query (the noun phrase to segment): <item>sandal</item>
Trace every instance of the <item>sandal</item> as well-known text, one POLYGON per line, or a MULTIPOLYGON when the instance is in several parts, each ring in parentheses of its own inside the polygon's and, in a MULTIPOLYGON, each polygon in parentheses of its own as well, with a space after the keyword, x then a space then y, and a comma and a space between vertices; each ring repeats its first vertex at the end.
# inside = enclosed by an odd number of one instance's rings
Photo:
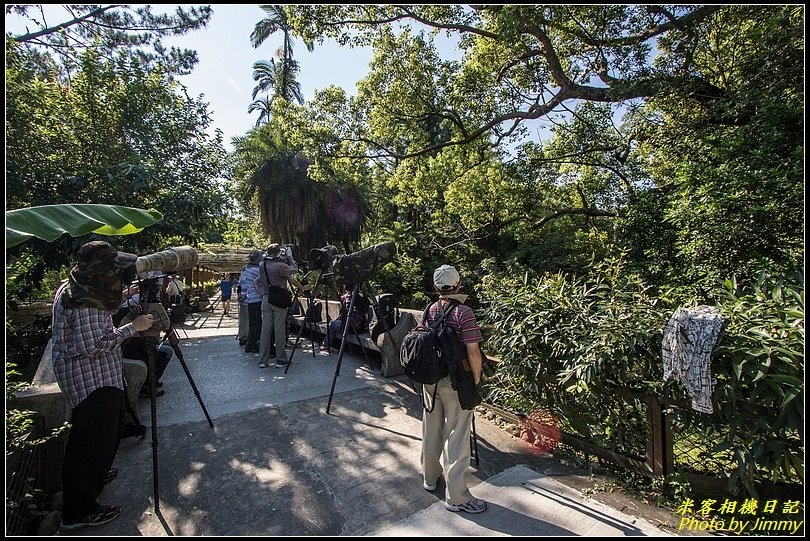
POLYGON ((121 508, 118 506, 111 506, 99 505, 96 511, 73 522, 62 522, 61 527, 62 530, 71 530, 86 526, 98 526, 110 522, 119 516, 121 508))
POLYGON ((111 482, 112 481, 117 478, 118 474, 119 473, 117 468, 111 468, 107 473, 104 479, 104 483, 106 484, 111 482))

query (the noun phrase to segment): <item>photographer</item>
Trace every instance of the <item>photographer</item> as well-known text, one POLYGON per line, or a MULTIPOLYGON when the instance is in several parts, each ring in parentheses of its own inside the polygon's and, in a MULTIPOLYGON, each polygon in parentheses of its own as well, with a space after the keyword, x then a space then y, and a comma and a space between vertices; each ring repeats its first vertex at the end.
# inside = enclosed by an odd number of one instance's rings
MULTIPOLYGON (((245 345, 245 353, 259 353, 259 343, 262 327, 262 315, 261 310, 262 298, 253 285, 255 280, 259 277, 259 265, 262 260, 262 252, 255 250, 248 255, 248 263, 240 274, 239 283, 240 295, 244 298, 239 301, 244 302, 246 306, 247 318, 247 327, 245 343, 240 340, 240 345, 245 345)), ((242 315, 240 310, 240 330, 242 326, 242 315)))
POLYGON ((58 383, 71 409, 71 427, 65 450, 62 477, 63 494, 62 529, 70 530, 89 525, 100 525, 115 519, 120 514, 120 507, 103 505, 97 502, 105 483, 115 478, 118 471, 111 469, 126 420, 123 364, 121 341, 136 333, 148 330, 153 324, 153 315, 141 315, 119 328, 113 324, 112 315, 118 308, 122 298, 122 283, 119 270, 135 264, 137 256, 118 251, 104 240, 85 243, 77 252, 77 265, 71 269, 68 281, 59 287, 54 296, 52 331, 54 372, 58 383))
MULTIPOLYGON (((286 344, 286 320, 290 302, 285 302, 286 306, 279 306, 270 302, 268 293, 264 293, 262 297, 262 326, 260 342, 260 357, 259 368, 265 368, 271 364, 275 367, 286 367, 288 363, 285 350, 286 344), (275 354, 271 359, 271 350, 274 346, 275 354)), ((298 271, 298 266, 293 257, 291 249, 275 243, 268 246, 265 257, 260 266, 259 272, 260 290, 264 292, 269 292, 273 287, 282 288, 288 292, 288 283, 303 291, 309 291, 309 286, 301 283, 293 277, 298 271)))
MULTIPOLYGON (((145 363, 148 371, 147 376, 139 391, 139 398, 149 398, 150 394, 152 373, 149 361, 148 347, 146 338, 142 336, 133 336, 124 340, 121 345, 121 350, 124 358, 139 360, 145 363)), ((144 309, 140 301, 139 284, 132 284, 124 292, 125 297, 120 306, 118 311, 113 317, 113 324, 118 325, 123 321, 127 321, 136 316, 142 314, 144 309)), ((156 349, 155 366, 155 385, 158 389, 155 393, 156 397, 164 396, 165 392, 161 378, 173 356, 173 350, 170 344, 163 343, 156 349)))
POLYGON ((166 278, 165 292, 168 303, 169 306, 174 305, 179 306, 181 310, 184 304, 183 300, 183 296, 185 289, 185 285, 178 275, 176 274, 166 278))

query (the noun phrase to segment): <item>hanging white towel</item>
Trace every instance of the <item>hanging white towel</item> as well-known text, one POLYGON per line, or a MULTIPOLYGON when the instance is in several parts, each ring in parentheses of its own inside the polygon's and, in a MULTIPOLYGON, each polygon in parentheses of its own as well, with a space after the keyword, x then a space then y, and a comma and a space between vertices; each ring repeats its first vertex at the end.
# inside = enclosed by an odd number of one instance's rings
POLYGON ((691 308, 678 308, 670 319, 665 329, 662 341, 662 355, 665 381, 671 378, 683 383, 692 398, 692 408, 703 413, 712 413, 712 381, 710 361, 712 352, 721 332, 723 324, 719 311, 714 307, 702 305, 691 308))

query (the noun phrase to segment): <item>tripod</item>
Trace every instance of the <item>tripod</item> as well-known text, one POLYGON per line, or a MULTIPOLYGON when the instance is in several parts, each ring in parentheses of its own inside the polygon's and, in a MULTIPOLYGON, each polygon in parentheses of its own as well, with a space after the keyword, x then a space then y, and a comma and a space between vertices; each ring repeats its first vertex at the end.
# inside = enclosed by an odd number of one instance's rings
MULTIPOLYGON (((302 333, 305 327, 309 331, 312 343, 312 353, 314 358, 316 355, 316 345, 317 323, 308 321, 307 315, 305 310, 304 315, 304 321, 299 328, 295 342, 289 356, 288 363, 285 368, 284 374, 286 375, 292 363, 292 359, 299 343, 302 333)), ((315 284, 310 290, 306 292, 308 303, 308 309, 313 305, 314 295, 314 291, 318 286, 323 275, 322 271, 317 278, 315 284)), ((291 305, 294 306, 299 296, 299 291, 297 288, 291 305)), ((306 284, 306 278, 314 271, 309 271, 304 276, 302 282, 306 284)))
POLYGON ((199 391, 192 377, 179 346, 179 339, 167 314, 159 300, 159 292, 155 287, 156 283, 150 279, 153 283, 149 284, 149 280, 143 282, 140 289, 143 293, 143 302, 146 312, 153 314, 158 322, 159 329, 144 331, 147 346, 150 380, 150 400, 152 448, 154 505, 155 511, 159 511, 160 502, 159 497, 158 439, 157 429, 156 392, 157 376, 156 370, 157 342, 161 328, 166 328, 166 335, 164 340, 168 340, 184 371, 211 428, 214 426, 200 395, 199 391))
MULTIPOLYGON (((353 288, 349 305, 347 312, 347 322, 343 326, 338 358, 336 365, 335 374, 330 391, 329 399, 327 404, 326 413, 329 414, 332 401, 337 378, 339 374, 346 343, 346 337, 348 333, 350 317, 356 301, 359 292, 361 287, 361 282, 358 282, 353 288)), ((387 321, 383 320, 386 332, 390 340, 393 340, 387 321)), ((376 300, 370 301, 375 311, 379 311, 376 300)), ((368 363, 368 358, 364 347, 360 346, 367 361, 368 363)))

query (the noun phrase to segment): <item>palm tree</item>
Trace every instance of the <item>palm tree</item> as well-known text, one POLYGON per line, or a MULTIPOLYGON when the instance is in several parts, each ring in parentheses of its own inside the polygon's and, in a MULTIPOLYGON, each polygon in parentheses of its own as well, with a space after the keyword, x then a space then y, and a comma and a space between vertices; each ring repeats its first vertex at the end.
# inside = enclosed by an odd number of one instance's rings
MULTIPOLYGON (((248 112, 251 113, 255 111, 260 111, 260 115, 256 122, 256 126, 258 129, 262 122, 268 123, 271 115, 271 102, 268 96, 255 100, 249 105, 248 112)), ((254 96, 255 98, 255 91, 254 96)))
POLYGON ((299 104, 303 104, 304 100, 300 85, 296 80, 296 76, 300 70, 298 62, 291 59, 281 59, 277 64, 273 59, 257 61, 253 65, 253 78, 258 84, 253 90, 253 100, 261 92, 266 92, 272 89, 275 96, 283 98, 289 102, 295 99, 299 104))
MULTIPOLYGON (((298 62, 293 59, 293 41, 285 9, 283 5, 259 5, 265 12, 267 16, 256 24, 250 37, 252 45, 257 48, 274 33, 280 30, 283 34, 282 46, 277 51, 279 59, 278 64, 273 60, 256 62, 253 66, 254 70, 253 78, 260 83, 253 90, 254 100, 258 93, 273 88, 276 96, 282 97, 289 101, 295 100, 303 105, 303 98, 300 85, 295 79, 300 69, 298 62)), ((314 44, 310 41, 304 41, 308 51, 314 51, 314 44)))

